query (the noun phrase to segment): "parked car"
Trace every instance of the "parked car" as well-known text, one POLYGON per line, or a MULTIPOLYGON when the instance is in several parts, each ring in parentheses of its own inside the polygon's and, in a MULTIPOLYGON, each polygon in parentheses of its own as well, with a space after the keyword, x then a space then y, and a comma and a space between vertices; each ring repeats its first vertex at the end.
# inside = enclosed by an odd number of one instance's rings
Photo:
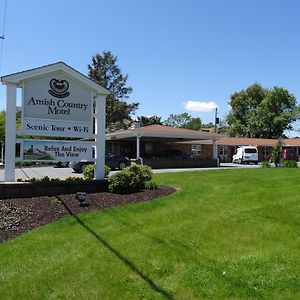
POLYGON ((232 161, 233 163, 237 163, 241 164, 246 163, 253 163, 258 164, 258 151, 257 147, 253 146, 241 146, 243 147, 239 147, 236 152, 233 156, 232 161))
POLYGON ((61 161, 56 163, 56 167, 60 168, 69 167, 70 162, 64 162, 66 161, 63 162, 61 161))
MULTIPOLYGON (((109 153, 106 153, 105 158, 105 164, 109 166, 112 169, 117 169, 121 170, 130 165, 131 163, 129 158, 122 155, 117 155, 109 153)), ((76 162, 72 162, 70 165, 75 172, 82 173, 85 166, 89 164, 93 164, 95 162, 91 161, 78 161, 76 162)))
POLYGON ((293 149, 282 149, 281 154, 281 159, 284 160, 293 160, 298 161, 299 159, 297 154, 295 150, 293 149))

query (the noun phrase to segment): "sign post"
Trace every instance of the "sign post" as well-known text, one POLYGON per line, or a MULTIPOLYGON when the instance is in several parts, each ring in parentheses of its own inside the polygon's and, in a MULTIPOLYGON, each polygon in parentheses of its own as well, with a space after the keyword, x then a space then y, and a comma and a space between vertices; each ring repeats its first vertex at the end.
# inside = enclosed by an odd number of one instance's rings
POLYGON ((4 180, 10 182, 15 180, 15 161, 16 127, 16 95, 17 85, 12 83, 8 83, 6 87, 6 110, 5 141, 5 173, 4 180))

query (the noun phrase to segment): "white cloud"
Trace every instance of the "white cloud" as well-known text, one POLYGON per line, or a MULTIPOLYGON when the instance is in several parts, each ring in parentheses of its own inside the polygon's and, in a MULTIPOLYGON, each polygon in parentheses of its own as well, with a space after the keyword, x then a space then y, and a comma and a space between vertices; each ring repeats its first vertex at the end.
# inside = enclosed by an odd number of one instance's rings
POLYGON ((197 112, 210 112, 214 109, 218 107, 218 106, 215 102, 211 101, 206 102, 192 101, 188 101, 184 103, 183 104, 185 109, 190 111, 197 112))

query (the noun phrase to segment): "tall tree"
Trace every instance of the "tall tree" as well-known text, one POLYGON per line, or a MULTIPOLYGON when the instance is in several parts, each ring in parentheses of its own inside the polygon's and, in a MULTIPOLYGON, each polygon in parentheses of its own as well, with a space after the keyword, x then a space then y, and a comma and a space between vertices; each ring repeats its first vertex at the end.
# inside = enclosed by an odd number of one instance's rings
POLYGON ((163 123, 168 126, 182 128, 197 130, 201 129, 202 123, 200 118, 192 118, 188 113, 184 112, 185 113, 177 114, 170 114, 170 115, 163 123))
POLYGON ((161 117, 155 116, 148 117, 146 116, 139 116, 138 118, 137 116, 137 121, 140 125, 141 126, 147 126, 156 124, 160 125, 162 124, 161 119, 161 117))
POLYGON ((177 114, 170 114, 169 116, 163 123, 168 126, 175 127, 180 127, 184 125, 185 124, 190 121, 191 117, 188 113, 184 112, 185 113, 177 114))
POLYGON ((250 137, 257 138, 276 138, 281 137, 285 129, 292 129, 291 123, 299 119, 299 108, 296 104, 296 98, 285 89, 277 87, 271 89, 263 88, 260 84, 256 83, 246 89, 235 93, 231 97, 229 102, 231 109, 227 117, 229 131, 232 136, 250 137))
POLYGON ((183 128, 194 130, 200 130, 202 126, 202 122, 200 118, 199 117, 195 118, 192 118, 180 127, 183 128))
POLYGON ((97 53, 92 58, 92 63, 88 65, 88 76, 95 81, 108 90, 111 93, 107 96, 106 107, 106 126, 108 131, 113 131, 119 129, 126 129, 131 121, 131 116, 140 104, 136 102, 129 104, 126 101, 132 92, 132 88, 127 85, 128 75, 123 75, 117 64, 117 57, 113 55, 110 51, 103 51, 102 54, 97 53))

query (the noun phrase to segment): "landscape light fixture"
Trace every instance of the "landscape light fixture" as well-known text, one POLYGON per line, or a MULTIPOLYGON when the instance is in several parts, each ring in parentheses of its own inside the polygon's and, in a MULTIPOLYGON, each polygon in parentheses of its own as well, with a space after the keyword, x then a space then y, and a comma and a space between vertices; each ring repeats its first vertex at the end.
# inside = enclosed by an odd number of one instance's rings
POLYGON ((82 206, 83 206, 84 201, 85 203, 86 197, 86 192, 77 192, 75 197, 79 202, 81 207, 82 206))

